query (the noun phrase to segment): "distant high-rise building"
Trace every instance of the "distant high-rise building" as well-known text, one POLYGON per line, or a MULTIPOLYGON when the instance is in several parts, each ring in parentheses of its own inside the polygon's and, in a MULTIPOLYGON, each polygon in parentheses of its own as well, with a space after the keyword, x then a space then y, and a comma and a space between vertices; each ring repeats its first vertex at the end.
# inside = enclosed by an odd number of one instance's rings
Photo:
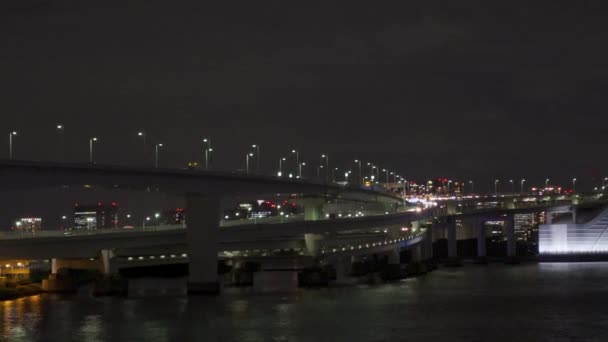
POLYGON ((107 204, 99 203, 96 205, 82 205, 76 204, 74 210, 74 229, 83 229, 87 230, 98 229, 109 229, 118 227, 118 205, 114 202, 107 204))
POLYGON ((22 218, 16 221, 14 229, 18 231, 27 232, 37 232, 41 230, 42 230, 42 219, 40 218, 33 217, 31 218, 22 218))

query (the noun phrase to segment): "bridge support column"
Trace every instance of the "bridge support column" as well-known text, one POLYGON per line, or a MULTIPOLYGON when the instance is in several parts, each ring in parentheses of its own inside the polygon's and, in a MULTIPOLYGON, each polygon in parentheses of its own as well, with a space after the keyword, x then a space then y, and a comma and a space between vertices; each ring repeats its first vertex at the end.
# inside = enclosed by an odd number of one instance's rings
POLYGON ((51 261, 51 274, 57 274, 59 269, 59 263, 57 258, 52 258, 51 261))
POLYGON ((320 242, 323 238, 323 235, 319 234, 304 234, 304 237, 306 248, 308 255, 312 256, 312 257, 316 258, 320 255, 320 251, 321 247, 320 242))
POLYGON ((415 244, 417 245, 412 246, 411 251, 411 261, 414 262, 418 262, 422 261, 421 245, 419 244, 415 244))
POLYGON ((460 266, 460 260, 457 253, 457 239, 456 222, 453 217, 449 217, 447 223, 447 229, 448 251, 448 258, 446 266, 460 266))
POLYGON ((100 251, 101 270, 102 274, 107 275, 114 273, 111 264, 111 259, 114 258, 114 254, 113 250, 109 249, 104 249, 100 251))
POLYGON ((429 226, 431 227, 428 227, 425 233, 425 238, 424 242, 425 248, 424 247, 425 253, 425 259, 433 259, 434 257, 433 242, 434 235, 433 237, 433 225, 429 226))
POLYGON ((186 216, 186 233, 188 244, 189 270, 188 289, 188 294, 217 294, 220 290, 220 285, 218 281, 218 260, 219 236, 220 199, 216 197, 205 197, 197 195, 187 195, 186 200, 187 215, 186 216))
POLYGON ((506 263, 518 263, 516 252, 516 240, 514 230, 514 219, 512 214, 504 221, 504 233, 507 239, 507 256, 506 263))
POLYGON ((394 249, 393 249, 388 252, 388 258, 387 260, 389 265, 399 265, 400 263, 400 252, 398 247, 394 249))
POLYGON ((323 218, 323 205, 326 203, 325 199, 319 198, 307 198, 309 199, 304 199, 303 203, 304 209, 304 221, 314 221, 319 220, 323 218))
POLYGON ((485 219, 479 219, 477 222, 476 230, 477 250, 477 254, 476 263, 481 264, 486 264, 487 262, 486 242, 485 219))

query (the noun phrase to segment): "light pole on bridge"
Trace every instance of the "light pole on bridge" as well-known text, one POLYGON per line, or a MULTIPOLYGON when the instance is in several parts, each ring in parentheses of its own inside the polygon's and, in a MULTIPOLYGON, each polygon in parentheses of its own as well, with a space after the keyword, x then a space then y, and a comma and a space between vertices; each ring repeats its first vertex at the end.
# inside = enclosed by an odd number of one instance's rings
POLYGON ((13 158, 13 137, 17 135, 17 131, 13 131, 9 133, 9 160, 12 160, 13 158))
POLYGON ((474 194, 474 181, 472 180, 470 180, 469 183, 471 186, 471 193, 474 194))
POLYGON ((93 149, 94 143, 98 141, 97 137, 93 137, 89 139, 89 161, 92 165, 94 162, 94 153, 93 155, 94 150, 93 149))
POLYGON ((574 194, 576 192, 575 187, 577 179, 578 178, 573 178, 572 181, 572 190, 574 194))
POLYGON ((213 150, 211 146, 211 144, 210 139, 204 138, 203 139, 204 148, 205 154, 205 170, 208 170, 209 168, 209 155, 213 150))
POLYGON ((260 156, 261 158, 260 151, 260 145, 258 144, 254 144, 253 143, 252 148, 256 150, 257 154, 256 155, 256 173, 260 173, 260 156))
POLYGON ((497 188, 499 181, 497 178, 494 182, 495 197, 496 196, 497 198, 497 192, 498 194, 497 189, 499 188, 497 188))
POLYGON ((159 148, 163 147, 163 144, 161 143, 157 143, 155 146, 155 168, 158 168, 159 166, 159 148))
MULTIPOLYGON (((321 156, 321 160, 325 159, 325 179, 327 183, 329 180, 329 156, 326 154, 322 154, 321 156)), ((333 177, 332 178, 333 180, 333 177)))
POLYGON ((246 156, 246 174, 249 174, 249 159, 251 156, 252 158, 254 154, 252 153, 247 153, 246 156))
POLYGON ((362 174, 361 160, 357 159, 355 159, 354 162, 358 164, 358 179, 357 179, 359 184, 361 184, 363 183, 362 174))
POLYGON ((524 191, 524 183, 527 181, 524 179, 522 179, 520 183, 521 188, 521 192, 523 195, 524 191))

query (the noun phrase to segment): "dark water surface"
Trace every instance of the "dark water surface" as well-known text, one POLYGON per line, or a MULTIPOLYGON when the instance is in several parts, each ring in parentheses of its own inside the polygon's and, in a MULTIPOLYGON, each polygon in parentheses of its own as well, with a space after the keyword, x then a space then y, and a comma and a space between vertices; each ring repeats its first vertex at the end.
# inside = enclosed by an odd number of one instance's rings
POLYGON ((280 341, 550 341, 608 341, 608 263, 585 263, 581 264, 548 264, 469 266, 457 269, 442 269, 425 276, 387 285, 307 290, 288 295, 255 295, 228 291, 217 297, 151 297, 140 299, 38 296, 0 303, 1 330, 0 339, 10 341, 280 341))

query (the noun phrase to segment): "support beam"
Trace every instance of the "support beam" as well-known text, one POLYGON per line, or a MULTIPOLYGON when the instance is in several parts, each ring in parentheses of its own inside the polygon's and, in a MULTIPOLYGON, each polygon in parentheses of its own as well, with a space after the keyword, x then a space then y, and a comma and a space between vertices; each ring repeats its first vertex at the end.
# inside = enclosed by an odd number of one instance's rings
POLYGON ((388 264, 395 265, 401 264, 400 263, 400 252, 398 247, 394 249, 393 249, 388 252, 388 264))
POLYGON ((486 222, 484 218, 477 219, 476 233, 477 247, 477 257, 476 262, 479 263, 483 263, 483 264, 487 263, 486 240, 486 231, 485 224, 486 222))
POLYGON ((102 249, 100 252, 101 270, 102 274, 107 275, 113 274, 113 270, 111 266, 111 259, 114 258, 114 254, 113 250, 109 249, 102 249))
POLYGON ((418 262, 422 261, 421 244, 417 244, 411 247, 411 261, 414 262, 418 262))
POLYGON ((448 258, 457 258, 457 243, 456 228, 456 224, 455 219, 451 218, 450 219, 447 223, 447 227, 448 249, 448 258))
POLYGON ((188 289, 188 294, 215 294, 219 293, 220 287, 218 280, 218 260, 219 236, 220 199, 216 197, 206 197, 188 194, 186 198, 186 224, 187 228, 186 232, 188 244, 189 270, 188 289))
POLYGON ((433 259, 434 257, 434 253, 433 240, 434 238, 433 233, 434 225, 430 225, 432 226, 428 227, 425 233, 425 242, 424 240, 425 248, 425 259, 433 259))
POLYGON ((516 254, 516 240, 514 230, 514 220, 513 215, 509 215, 504 222, 504 234, 507 239, 507 263, 517 263, 516 254))

